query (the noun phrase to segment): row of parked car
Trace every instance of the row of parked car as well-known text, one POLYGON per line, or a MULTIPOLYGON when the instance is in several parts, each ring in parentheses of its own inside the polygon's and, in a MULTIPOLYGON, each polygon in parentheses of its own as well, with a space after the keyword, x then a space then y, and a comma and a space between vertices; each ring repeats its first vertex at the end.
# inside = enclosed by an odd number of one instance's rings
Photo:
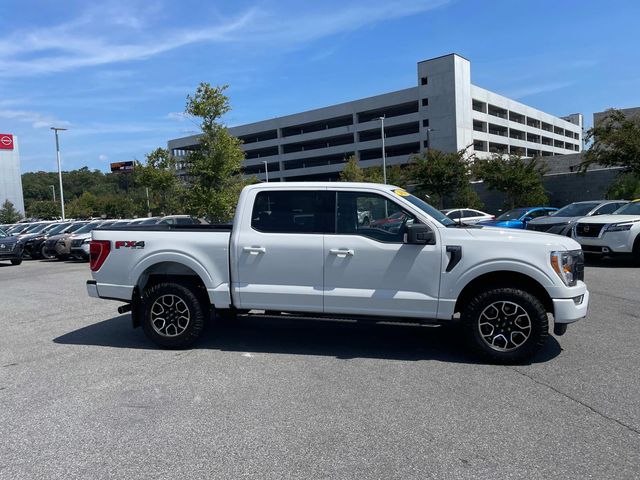
POLYGON ((575 202, 560 209, 549 207, 537 207, 517 208, 504 213, 498 217, 473 209, 453 209, 443 211, 448 217, 457 222, 476 225, 524 229, 568 236, 573 238, 580 243, 584 252, 606 255, 632 254, 640 260, 640 199, 631 201, 621 200, 602 200, 575 202))
POLYGON ((14 265, 21 265, 23 258, 36 259, 52 259, 56 258, 60 260, 77 259, 85 261, 89 259, 89 246, 92 231, 97 228, 119 227, 126 225, 133 225, 148 226, 160 224, 201 224, 202 220, 186 215, 173 215, 171 216, 130 219, 104 219, 24 222, 8 225, 0 225, 0 261, 7 260, 14 265))

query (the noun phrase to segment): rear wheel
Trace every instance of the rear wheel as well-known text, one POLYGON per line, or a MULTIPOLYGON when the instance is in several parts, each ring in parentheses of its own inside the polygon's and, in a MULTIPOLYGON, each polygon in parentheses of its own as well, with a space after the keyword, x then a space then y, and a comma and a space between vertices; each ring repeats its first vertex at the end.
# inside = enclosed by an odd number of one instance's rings
POLYGON ((207 311, 198 296, 189 286, 177 283, 163 282, 151 287, 144 292, 142 302, 144 306, 142 321, 143 330, 149 339, 162 348, 176 349, 188 348, 198 339, 203 330, 207 311))
POLYGON ((546 310, 540 301, 534 296, 524 291, 513 288, 493 288, 480 293, 468 303, 462 314, 462 318, 467 338, 473 349, 482 356, 494 362, 508 364, 517 363, 529 360, 542 346, 548 336, 548 320, 546 310))
POLYGON ((22 259, 12 259, 11 262, 12 265, 16 265, 16 266, 21 264, 22 263, 22 259))
POLYGON ((42 245, 41 249, 40 250, 40 254, 43 259, 51 259, 55 258, 55 255, 50 254, 46 249, 45 245, 42 245))

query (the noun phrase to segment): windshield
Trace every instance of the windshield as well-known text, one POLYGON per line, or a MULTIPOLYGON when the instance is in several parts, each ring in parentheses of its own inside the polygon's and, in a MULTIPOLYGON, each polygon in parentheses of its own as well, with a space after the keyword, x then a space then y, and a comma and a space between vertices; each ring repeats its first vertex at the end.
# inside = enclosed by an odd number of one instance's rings
POLYGON ((499 216, 496 220, 501 221, 511 220, 518 219, 527 212, 527 209, 523 208, 518 208, 511 210, 499 216))
POLYGON ((79 229, 88 224, 85 222, 81 222, 79 223, 75 223, 68 227, 68 229, 64 230, 64 233, 71 233, 75 232, 79 229))
POLYGON ((41 231, 47 225, 45 224, 35 224, 31 226, 25 231, 22 233, 37 233, 41 231))
POLYGON ((592 210, 601 204, 598 202, 590 202, 588 203, 574 203, 570 204, 555 212, 554 216, 559 217, 570 217, 585 216, 592 210))
POLYGON ((72 224, 66 223, 62 223, 64 224, 59 224, 52 228, 47 232, 50 235, 54 235, 61 232, 63 230, 71 225, 72 224))
POLYGON ((20 224, 22 225, 18 225, 10 229, 8 233, 12 235, 15 235, 20 233, 29 228, 30 228, 29 225, 20 224))
POLYGON ((416 196, 409 194, 405 192, 401 196, 415 206, 443 225, 447 226, 452 225, 456 225, 456 223, 441 212, 416 196))
POLYGON ((635 201, 625 205, 617 210, 612 214, 616 215, 640 215, 640 201, 635 201))
POLYGON ((157 223, 159 219, 157 218, 150 218, 141 222, 142 225, 156 224, 157 223))
POLYGON ((7 233, 4 233, 6 232, 0 229, 0 238, 4 238, 8 237, 7 233))
POLYGON ((97 228, 100 224, 100 222, 93 222, 91 223, 85 224, 85 225, 74 232, 77 234, 81 234, 90 232, 95 228, 97 228))

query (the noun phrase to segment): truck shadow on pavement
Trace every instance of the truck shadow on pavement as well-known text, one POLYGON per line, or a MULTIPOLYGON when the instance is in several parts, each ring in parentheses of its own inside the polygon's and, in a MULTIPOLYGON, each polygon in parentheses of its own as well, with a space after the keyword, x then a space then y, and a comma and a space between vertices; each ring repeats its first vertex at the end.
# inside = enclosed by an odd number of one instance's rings
POLYGON ((621 268, 638 269, 639 265, 631 256, 605 257, 594 256, 590 255, 585 257, 585 267, 590 268, 621 268))
MULTIPOLYGON (((373 358, 408 361, 431 360, 459 363, 485 363, 469 353, 458 329, 446 327, 434 327, 325 320, 315 320, 281 317, 257 316, 241 317, 234 321, 211 322, 194 348, 234 352, 291 354, 302 355, 331 356, 340 359, 373 358)), ((158 349, 145 336, 140 328, 131 329, 131 316, 127 314, 89 325, 56 338, 52 341, 59 344, 99 346, 140 349, 158 349)), ((551 334, 543 349, 532 359, 531 363, 540 363, 548 361, 559 355, 562 350, 557 340, 551 334)))

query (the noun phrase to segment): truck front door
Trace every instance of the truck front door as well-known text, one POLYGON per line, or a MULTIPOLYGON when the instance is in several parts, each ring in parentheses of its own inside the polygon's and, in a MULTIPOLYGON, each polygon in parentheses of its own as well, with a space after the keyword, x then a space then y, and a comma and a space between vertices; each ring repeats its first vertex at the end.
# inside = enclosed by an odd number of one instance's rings
POLYGON ((404 243, 404 229, 407 224, 415 222, 415 217, 396 203, 379 194, 365 192, 337 191, 337 200, 335 234, 326 234, 324 249, 324 312, 329 313, 338 313, 425 318, 436 318, 437 310, 442 255, 437 232, 435 245, 414 245, 404 243), (358 216, 359 211, 371 212, 366 225, 358 216))

